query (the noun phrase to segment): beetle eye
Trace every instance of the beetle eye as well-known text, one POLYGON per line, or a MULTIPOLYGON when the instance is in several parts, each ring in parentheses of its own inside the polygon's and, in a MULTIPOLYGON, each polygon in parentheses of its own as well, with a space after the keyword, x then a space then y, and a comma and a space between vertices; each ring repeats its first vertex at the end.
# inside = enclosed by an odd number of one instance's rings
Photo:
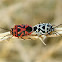
POLYGON ((31 32, 32 31, 32 27, 28 26, 26 29, 27 32, 31 32))
POLYGON ((37 27, 34 27, 34 31, 36 31, 37 27))

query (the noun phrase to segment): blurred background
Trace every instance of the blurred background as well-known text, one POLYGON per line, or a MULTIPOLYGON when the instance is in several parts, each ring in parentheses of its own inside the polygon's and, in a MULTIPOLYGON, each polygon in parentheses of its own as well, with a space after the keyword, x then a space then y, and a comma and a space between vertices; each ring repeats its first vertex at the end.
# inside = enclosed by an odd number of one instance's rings
MULTIPOLYGON (((15 24, 28 24, 33 26, 39 23, 39 22, 44 23, 51 23, 52 25, 55 24, 53 25, 58 25, 62 23, 62 0, 0 0, 0 27, 8 29, 12 28, 14 25, 15 24)), ((0 42, 0 62, 62 62, 62 39, 61 39, 62 37, 54 37, 56 38, 51 37, 53 38, 47 38, 45 39, 45 43, 47 44, 45 47, 39 39, 37 40, 25 40, 15 39, 17 38, 13 39, 13 38, 8 41, 5 40, 5 41, 0 42)), ((7 31, 7 30, 0 29, 0 33, 8 32, 7 31)))

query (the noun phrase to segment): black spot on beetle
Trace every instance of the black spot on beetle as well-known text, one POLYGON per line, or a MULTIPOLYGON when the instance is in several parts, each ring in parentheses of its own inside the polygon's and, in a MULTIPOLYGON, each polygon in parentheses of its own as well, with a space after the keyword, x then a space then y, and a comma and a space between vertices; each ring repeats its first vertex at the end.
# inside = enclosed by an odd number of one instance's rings
POLYGON ((12 30, 13 32, 13 29, 12 30))
POLYGON ((40 29, 39 27, 38 31, 42 30, 40 29))
POLYGON ((48 31, 47 32, 48 34, 48 31))
POLYGON ((36 31, 37 27, 34 27, 34 31, 36 31))
POLYGON ((45 33, 45 31, 41 31, 44 33, 45 33))
POLYGON ((25 24, 24 26, 21 28, 25 28, 25 24))
POLYGON ((48 28, 47 29, 48 31, 48 28))
POLYGON ((13 31, 12 34, 13 36, 13 31))
POLYGON ((46 25, 49 27, 50 27, 50 25, 46 25))
POLYGON ((41 30, 44 34, 46 32, 42 30, 41 30))
POLYGON ((40 24, 39 27, 41 26, 40 24))
POLYGON ((51 29, 48 30, 51 31, 51 29))
POLYGON ((17 28, 18 32, 22 30, 18 28, 18 30, 17 28))
POLYGON ((18 35, 19 37, 22 33, 21 31, 20 35, 19 33, 18 35))
POLYGON ((11 32, 13 36, 13 28, 11 28, 11 32))
POLYGON ((36 30, 36 32, 37 32, 37 31, 36 30))
POLYGON ((32 31, 32 27, 28 26, 26 29, 27 32, 31 32, 32 31))
POLYGON ((21 27, 19 24, 18 27, 21 27))
POLYGON ((15 33, 16 35, 16 32, 15 33))
POLYGON ((44 29, 45 29, 45 26, 41 27, 44 29))
POLYGON ((48 33, 49 35, 51 34, 49 33, 48 33))
POLYGON ((15 35, 16 37, 16 33, 15 31, 15 35))
POLYGON ((52 26, 51 27, 52 29, 52 26))

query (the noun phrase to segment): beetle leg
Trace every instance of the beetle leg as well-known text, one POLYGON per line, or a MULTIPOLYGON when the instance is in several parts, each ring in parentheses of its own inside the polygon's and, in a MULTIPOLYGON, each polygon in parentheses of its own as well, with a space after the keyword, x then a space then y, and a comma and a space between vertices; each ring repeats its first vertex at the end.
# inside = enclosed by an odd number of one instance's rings
POLYGON ((42 38, 40 37, 38 37, 42 42, 45 46, 46 45, 42 38))
POLYGON ((21 37, 21 39, 25 40, 25 39, 21 37))
POLYGON ((11 36, 6 39, 9 41, 10 41, 10 39, 14 36, 11 36))
POLYGON ((62 25, 61 23, 60 25, 53 27, 56 28, 57 28, 62 25))
POLYGON ((60 35, 62 38, 62 35, 55 31, 53 34, 60 35))
POLYGON ((14 36, 8 36, 10 37, 0 39, 0 41, 5 40, 9 40, 14 36))
POLYGON ((44 41, 46 37, 45 35, 43 38, 43 40, 38 34, 38 37, 42 42, 45 46, 46 45, 44 41))
POLYGON ((0 39, 4 39, 7 35, 8 36, 12 34, 8 34, 4 36, 0 39))
POLYGON ((34 39, 30 38, 28 38, 32 40, 34 39))

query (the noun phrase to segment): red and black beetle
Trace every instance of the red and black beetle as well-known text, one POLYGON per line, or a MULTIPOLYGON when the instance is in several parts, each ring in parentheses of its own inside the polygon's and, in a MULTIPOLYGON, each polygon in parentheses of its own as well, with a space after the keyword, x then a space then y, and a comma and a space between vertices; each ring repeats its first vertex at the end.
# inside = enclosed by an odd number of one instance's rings
POLYGON ((21 24, 19 25, 15 25, 14 28, 11 28, 10 32, 13 36, 17 37, 21 37, 22 38, 24 36, 30 35, 32 32, 32 26, 25 24, 27 25, 21 24))

